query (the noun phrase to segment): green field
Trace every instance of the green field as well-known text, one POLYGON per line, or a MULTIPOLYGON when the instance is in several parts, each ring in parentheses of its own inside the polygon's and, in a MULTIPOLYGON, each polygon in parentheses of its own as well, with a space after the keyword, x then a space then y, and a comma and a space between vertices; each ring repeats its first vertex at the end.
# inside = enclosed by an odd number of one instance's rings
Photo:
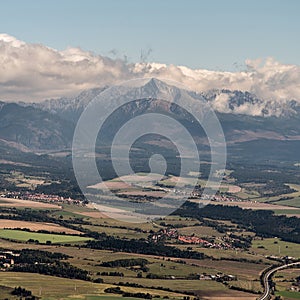
POLYGON ((171 216, 167 216, 162 220, 158 220, 152 223, 158 227, 155 228, 160 228, 160 223, 163 222, 168 226, 170 225, 175 227, 178 225, 181 227, 193 226, 196 224, 200 224, 200 222, 196 219, 190 218, 186 218, 178 216, 173 215, 171 216))
POLYGON ((300 293, 295 291, 291 291, 290 289, 292 285, 293 281, 294 283, 296 278, 300 276, 300 269, 298 268, 288 268, 290 269, 286 269, 276 272, 273 278, 274 283, 275 281, 276 287, 276 295, 280 295, 283 299, 287 300, 292 299, 299 299, 300 293))
MULTIPOLYGON (((225 258, 230 259, 240 259, 240 258, 244 259, 253 260, 257 260, 261 259, 262 262, 266 262, 271 263, 265 257, 261 256, 259 256, 255 253, 251 253, 247 251, 233 250, 225 250, 221 251, 218 249, 205 248, 195 245, 176 245, 179 249, 183 250, 187 250, 188 247, 192 247, 192 250, 200 252, 217 259, 225 258)), ((217 264, 216 267, 217 269, 217 264)))
POLYGON ((248 199, 253 199, 259 197, 259 193, 253 190, 250 191, 250 190, 243 188, 242 189, 242 190, 234 195, 238 196, 236 197, 243 199, 243 200, 248 199))
POLYGON ((83 237, 79 236, 65 235, 53 234, 49 234, 30 232, 20 230, 4 229, 0 229, 0 238, 8 239, 12 240, 21 241, 28 241, 29 239, 38 240, 40 244, 41 243, 45 243, 49 241, 54 244, 63 243, 84 242, 84 241, 91 240, 91 238, 83 237))
MULTIPOLYGON (((215 291, 224 292, 228 290, 222 283, 216 281, 208 280, 165 280, 157 279, 135 278, 126 278, 126 282, 136 283, 140 284, 144 286, 154 286, 159 287, 161 286, 175 290, 181 289, 187 291, 203 290, 208 291, 215 291)), ((106 281, 112 283, 116 280, 112 277, 105 277, 106 281)))
MULTIPOLYGON (((274 209, 274 213, 277 215, 285 215, 290 216, 288 215, 292 216, 297 215, 297 216, 299 215, 300 217, 300 209, 274 209)), ((288 203, 283 204, 283 203, 276 202, 276 204, 285 205, 288 203)))
POLYGON ((250 291, 257 292, 258 292, 262 293, 263 289, 260 283, 260 281, 241 280, 240 280, 235 281, 231 282, 230 281, 230 285, 235 287, 250 291))
MULTIPOLYGON (((136 299, 134 298, 125 298, 118 295, 109 295, 105 294, 104 290, 113 285, 107 284, 98 284, 80 280, 61 278, 37 274, 27 273, 5 272, 0 272, 0 285, 11 287, 21 286, 32 291, 34 295, 41 297, 41 300, 52 300, 65 299, 69 300, 74 299, 89 300, 108 299, 106 300, 131 299, 136 299)), ((165 296, 169 295, 170 299, 182 299, 182 294, 178 294, 170 292, 154 290, 152 289, 143 288, 121 287, 122 290, 130 292, 138 292, 149 293, 153 295, 165 296)))
POLYGON ((211 227, 205 226, 191 226, 189 227, 178 228, 178 232, 183 235, 190 235, 194 234, 194 235, 199 237, 210 236, 210 237, 214 236, 219 237, 224 236, 224 234, 222 234, 216 230, 211 227))
POLYGON ((252 246, 251 250, 255 252, 256 253, 267 255, 286 256, 291 256, 296 258, 300 258, 300 244, 282 241, 282 240, 275 238, 267 238, 263 240, 255 240, 252 242, 252 246))
POLYGON ((299 292, 287 291, 279 291, 281 292, 276 292, 276 295, 282 296, 284 300, 285 299, 300 299, 300 294, 299 292))
POLYGON ((287 206, 295 207, 300 208, 300 197, 295 197, 295 198, 287 200, 276 201, 274 204, 282 205, 287 206))
POLYGON ((217 272, 216 269, 203 267, 199 266, 193 266, 189 265, 188 267, 184 264, 180 264, 175 262, 167 261, 157 261, 159 262, 155 262, 148 265, 150 274, 151 273, 158 274, 163 276, 164 275, 169 275, 177 277, 186 276, 192 273, 207 273, 214 274, 217 272))
POLYGON ((51 214, 51 216, 56 217, 58 217, 62 216, 64 220, 65 219, 72 219, 76 218, 83 219, 84 217, 84 216, 78 213, 73 212, 65 210, 61 210, 63 211, 56 211, 51 214))

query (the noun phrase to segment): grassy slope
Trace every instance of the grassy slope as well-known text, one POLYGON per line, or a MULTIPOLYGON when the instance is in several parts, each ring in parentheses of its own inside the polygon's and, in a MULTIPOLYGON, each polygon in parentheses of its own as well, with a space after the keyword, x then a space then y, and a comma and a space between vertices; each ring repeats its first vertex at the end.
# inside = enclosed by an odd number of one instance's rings
POLYGON ((45 243, 50 240, 52 244, 60 243, 64 243, 81 242, 86 241, 92 239, 86 237, 67 235, 49 234, 30 232, 20 230, 4 229, 0 229, 0 238, 11 239, 11 240, 22 241, 27 241, 30 239, 37 240, 41 243, 45 243))
MULTIPOLYGON (((85 299, 82 297, 89 295, 105 295, 104 290, 112 285, 108 284, 98 284, 79 280, 60 278, 38 274, 26 273, 2 272, 0 275, 0 284, 9 287, 21 286, 32 291, 34 295, 40 296, 44 299, 51 300, 75 298, 85 299)), ((150 293, 154 295, 168 296, 174 297, 183 295, 179 294, 149 289, 125 287, 122 287, 122 290, 130 292, 137 292, 150 293)))
POLYGON ((276 238, 267 238, 263 240, 254 240, 253 243, 251 250, 255 252, 256 253, 267 255, 286 256, 291 256, 296 258, 300 258, 300 244, 286 242, 276 238), (258 248, 262 246, 263 248, 258 248))

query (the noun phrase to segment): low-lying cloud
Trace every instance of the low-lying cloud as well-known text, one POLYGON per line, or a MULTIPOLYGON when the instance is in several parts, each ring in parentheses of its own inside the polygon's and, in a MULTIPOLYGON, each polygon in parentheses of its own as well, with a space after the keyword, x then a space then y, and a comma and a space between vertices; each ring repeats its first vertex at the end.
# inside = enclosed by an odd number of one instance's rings
MULTIPOLYGON (((277 102, 284 102, 288 100, 295 100, 300 102, 300 66, 294 65, 284 65, 271 58, 264 60, 246 60, 244 71, 230 72, 212 71, 201 69, 191 69, 184 66, 179 66, 145 62, 131 63, 122 60, 105 57, 77 48, 69 48, 63 51, 59 51, 40 44, 31 44, 20 41, 15 38, 5 34, 0 35, 0 100, 7 101, 15 101, 38 102, 45 99, 77 95, 80 91, 92 88, 112 85, 124 80, 142 77, 153 77, 177 81, 194 91, 201 92, 213 89, 223 89, 248 91, 265 100, 277 102)), ((228 106, 226 96, 220 96, 215 104, 222 110, 228 110, 228 106)))

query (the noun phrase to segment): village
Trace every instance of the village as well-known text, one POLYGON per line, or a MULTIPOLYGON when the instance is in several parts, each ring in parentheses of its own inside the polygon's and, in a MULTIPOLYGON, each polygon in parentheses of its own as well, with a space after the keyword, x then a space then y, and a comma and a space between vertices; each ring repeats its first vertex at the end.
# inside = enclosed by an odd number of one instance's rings
POLYGON ((193 235, 180 235, 177 230, 178 229, 172 228, 165 228, 167 229, 162 229, 155 233, 151 235, 151 238, 152 242, 159 243, 157 242, 162 241, 166 239, 174 239, 178 241, 178 243, 199 245, 206 248, 221 249, 226 250, 231 249, 235 249, 235 248, 232 244, 233 241, 234 243, 234 239, 226 236, 224 237, 219 238, 220 243, 209 241, 203 238, 197 237, 193 235))

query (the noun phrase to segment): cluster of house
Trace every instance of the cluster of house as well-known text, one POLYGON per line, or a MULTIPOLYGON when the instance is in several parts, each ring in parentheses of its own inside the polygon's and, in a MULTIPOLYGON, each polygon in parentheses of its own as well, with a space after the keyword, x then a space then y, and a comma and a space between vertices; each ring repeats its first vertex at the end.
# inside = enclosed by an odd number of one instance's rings
MULTIPOLYGON (((216 275, 212 274, 202 273, 204 274, 193 274, 187 275, 195 280, 212 280, 220 282, 231 281, 236 281, 237 279, 238 278, 234 275, 221 273, 214 274, 216 275)), ((186 277, 180 276, 171 276, 167 279, 186 279, 186 277)))
POLYGON ((222 249, 232 249, 232 246, 228 240, 226 239, 220 243, 211 242, 199 237, 186 235, 180 235, 177 230, 178 229, 172 228, 168 228, 158 231, 160 232, 154 233, 151 237, 153 242, 157 242, 167 237, 168 238, 173 238, 184 244, 195 244, 200 245, 207 248, 222 249))
POLYGON ((21 254, 15 253, 14 253, 11 251, 0 251, 0 269, 5 269, 10 268, 13 264, 14 266, 14 257, 16 257, 20 255, 21 254))
POLYGON ((199 189, 195 188, 193 192, 190 193, 190 192, 185 189, 172 189, 164 188, 163 190, 167 192, 171 192, 176 195, 188 195, 190 199, 198 199, 214 201, 219 202, 226 202, 239 201, 240 199, 232 195, 224 194, 204 194, 202 189, 199 189))
POLYGON ((218 273, 215 275, 208 274, 204 273, 205 274, 200 274, 199 277, 200 280, 208 280, 225 281, 233 281, 237 280, 237 277, 234 275, 228 274, 218 273))
POLYGON ((178 238, 179 235, 177 229, 173 228, 167 228, 160 231, 163 235, 164 235, 170 238, 178 238))
POLYGON ((202 196, 201 194, 201 199, 206 200, 208 200, 218 202, 230 202, 239 201, 239 199, 233 196, 227 195, 228 194, 223 194, 209 195, 203 194, 202 196))
POLYGON ((19 199, 23 200, 40 201, 50 203, 65 203, 79 205, 83 203, 79 200, 76 200, 69 197, 68 198, 64 198, 64 197, 52 194, 36 193, 31 193, 27 191, 25 192, 5 192, 0 195, 0 197, 9 198, 19 199))
POLYGON ((230 244, 226 242, 218 243, 210 242, 204 239, 198 237, 192 236, 179 235, 177 239, 179 241, 186 244, 195 244, 200 245, 207 248, 222 249, 230 249, 232 248, 231 244, 230 244))
POLYGON ((192 236, 179 235, 177 239, 181 242, 187 244, 196 244, 204 246, 202 247, 210 248, 223 249, 227 249, 231 248, 231 245, 228 243, 213 243, 206 240, 198 237, 192 236))

